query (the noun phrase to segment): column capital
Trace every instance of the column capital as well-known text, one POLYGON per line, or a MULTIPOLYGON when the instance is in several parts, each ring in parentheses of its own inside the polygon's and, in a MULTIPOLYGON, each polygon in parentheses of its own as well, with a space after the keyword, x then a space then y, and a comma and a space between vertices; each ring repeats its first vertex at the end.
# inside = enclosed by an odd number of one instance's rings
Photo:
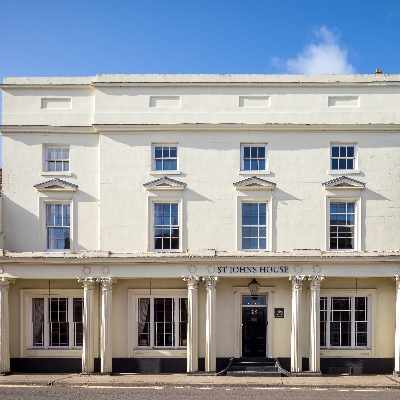
POLYGON ((217 284, 218 280, 219 282, 219 277, 217 276, 204 276, 203 275, 202 280, 205 281, 206 287, 206 289, 211 290, 216 288, 217 284))
POLYGON ((308 276, 308 280, 310 281, 310 289, 313 290, 319 289, 321 285, 321 282, 326 278, 323 276, 308 276))
POLYGON ((117 279, 112 277, 99 277, 101 278, 96 278, 96 281, 102 284, 102 290, 112 290, 112 285, 117 282, 117 279))
POLYGON ((191 290, 198 289, 200 278, 201 277, 195 276, 190 276, 186 277, 184 276, 182 277, 185 282, 187 282, 188 289, 191 290))
POLYGON ((83 284, 84 289, 89 290, 94 290, 94 285, 96 282, 96 278, 92 277, 79 278, 78 276, 78 282, 83 284))
POLYGON ((4 277, 0 277, 0 291, 7 291, 9 288, 9 284, 15 282, 15 279, 13 278, 4 277))
POLYGON ((305 275, 299 275, 293 276, 291 275, 288 280, 292 282, 292 289, 301 289, 302 287, 303 279, 304 281, 306 279, 305 275))
POLYGON ((395 281, 396 287, 400 289, 400 275, 395 275, 392 279, 395 281))

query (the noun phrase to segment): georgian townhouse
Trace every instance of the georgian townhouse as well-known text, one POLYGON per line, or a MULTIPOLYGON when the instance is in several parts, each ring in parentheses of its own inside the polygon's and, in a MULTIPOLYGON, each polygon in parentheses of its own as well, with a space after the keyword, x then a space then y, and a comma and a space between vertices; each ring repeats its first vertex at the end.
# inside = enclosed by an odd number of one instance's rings
POLYGON ((235 362, 276 360, 292 374, 400 372, 400 75, 99 75, 73 78, 5 78, 1 85, 3 100, 1 133, 3 137, 2 246, 0 262, 0 372, 173 372, 222 371, 233 357, 235 362))

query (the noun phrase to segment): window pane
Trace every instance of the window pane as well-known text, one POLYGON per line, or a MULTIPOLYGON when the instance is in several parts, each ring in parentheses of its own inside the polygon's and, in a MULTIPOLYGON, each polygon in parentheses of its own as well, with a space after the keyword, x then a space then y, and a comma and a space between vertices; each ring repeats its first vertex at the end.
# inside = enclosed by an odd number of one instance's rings
POLYGON ((339 147, 337 146, 332 146, 332 157, 339 157, 339 147))
POLYGON ((332 162, 332 170, 336 170, 339 169, 339 163, 337 159, 333 159, 332 162))
POLYGON ((161 158, 162 156, 162 148, 160 147, 155 147, 155 158, 161 158))
POLYGON ((186 298, 180 298, 179 301, 179 346, 187 346, 187 329, 188 313, 187 308, 188 310, 188 299, 186 298))
POLYGON ((354 146, 347 146, 347 157, 354 157, 354 146))
POLYGON ((177 156, 177 148, 175 147, 171 147, 170 150, 170 155, 171 159, 172 157, 176 158, 177 156))
POLYGON ((340 146, 340 157, 346 157, 346 147, 342 146, 340 146))
POLYGON ((348 159, 347 162, 347 169, 354 169, 353 159, 352 161, 352 159, 348 159))
POLYGON ((150 298, 139 298, 138 301, 138 346, 149 346, 150 344, 150 298))
POLYGON ((243 148, 244 159, 245 158, 250 158, 250 147, 247 147, 247 146, 243 148))
POLYGON ((346 169, 346 160, 344 159, 339 159, 339 169, 346 169))
POLYGON ((245 159, 244 162, 243 170, 250 170, 250 161, 249 159, 245 159))
POLYGON ((265 158, 265 147, 258 147, 258 158, 265 158))
POLYGON ((44 346, 44 298, 32 298, 32 322, 33 346, 44 346))

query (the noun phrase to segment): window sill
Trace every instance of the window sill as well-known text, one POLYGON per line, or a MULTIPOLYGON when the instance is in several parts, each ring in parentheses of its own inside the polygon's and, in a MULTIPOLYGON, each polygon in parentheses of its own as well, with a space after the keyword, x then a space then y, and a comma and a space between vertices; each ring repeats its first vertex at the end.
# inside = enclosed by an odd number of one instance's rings
POLYGON ((171 357, 180 358, 186 358, 187 356, 187 350, 185 349, 167 349, 163 350, 159 349, 145 349, 141 350, 139 349, 135 349, 134 352, 133 357, 136 358, 167 358, 171 357))
POLYGON ((72 176, 72 173, 70 172, 65 172, 59 171, 57 172, 41 172, 40 176, 72 176))
POLYGON ((334 349, 325 349, 321 348, 320 352, 320 356, 323 357, 331 357, 340 358, 340 357, 347 358, 347 357, 354 358, 352 357, 361 358, 371 358, 372 356, 372 350, 370 349, 340 349, 342 348, 334 349))
POLYGON ((55 250, 50 249, 46 249, 45 252, 48 253, 70 253, 72 252, 71 249, 55 250))
POLYGON ((27 349, 26 356, 29 358, 78 358, 82 357, 82 350, 76 349, 27 349))
POLYGON ((327 174, 332 175, 353 175, 360 174, 360 170, 329 170, 328 169, 327 174))
POLYGON ((265 170, 255 170, 247 171, 240 170, 239 173, 239 175, 248 175, 252 176, 257 175, 270 175, 271 173, 271 171, 265 170))
POLYGON ((181 171, 175 170, 162 170, 158 171, 159 170, 155 171, 149 171, 149 175, 157 175, 155 176, 161 175, 165 176, 166 175, 180 175, 181 173, 181 171))

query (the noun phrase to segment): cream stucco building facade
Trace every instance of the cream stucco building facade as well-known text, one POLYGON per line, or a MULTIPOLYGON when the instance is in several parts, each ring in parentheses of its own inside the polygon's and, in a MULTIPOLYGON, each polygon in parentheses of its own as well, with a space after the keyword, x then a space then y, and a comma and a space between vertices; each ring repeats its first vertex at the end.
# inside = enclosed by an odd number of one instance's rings
POLYGON ((1 87, 3 94, 3 177, 0 279, 0 372, 18 371, 103 372, 171 372, 220 371, 232 357, 275 358, 292 373, 304 371, 331 373, 374 373, 400 371, 400 75, 101 75, 75 78, 4 78, 1 87))

